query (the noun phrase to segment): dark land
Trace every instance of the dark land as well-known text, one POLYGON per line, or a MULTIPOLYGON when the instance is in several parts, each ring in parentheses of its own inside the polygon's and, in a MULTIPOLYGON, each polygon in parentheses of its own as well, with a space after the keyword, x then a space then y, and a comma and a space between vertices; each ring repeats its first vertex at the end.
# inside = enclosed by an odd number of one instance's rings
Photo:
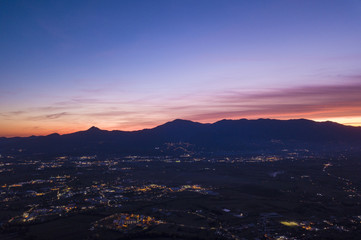
MULTIPOLYGON (((287 123, 281 128, 291 132, 289 125, 308 124, 315 128, 301 136, 292 136, 285 131, 279 135, 274 134, 282 129, 275 127, 266 134, 260 130, 252 135, 240 136, 224 130, 224 136, 215 130, 219 137, 209 139, 196 130, 188 130, 189 124, 208 128, 212 126, 178 120, 161 126, 162 132, 155 137, 154 130, 143 130, 153 132, 147 141, 129 137, 131 144, 144 144, 144 154, 135 149, 132 155, 119 153, 113 147, 105 151, 103 144, 111 142, 110 132, 92 128, 87 131, 66 135, 54 135, 39 137, 2 139, 0 162, 0 239, 206 239, 361 239, 361 162, 358 141, 359 129, 331 123, 317 123, 306 120, 283 121, 265 120, 267 124, 287 123), (61 155, 54 142, 60 143, 71 141, 58 149, 66 150, 61 155), (226 135, 236 143, 227 149, 226 135), (103 140, 102 147, 96 148, 99 143, 99 139, 103 140), (84 148, 87 144, 95 148, 84 148), (158 154, 145 155, 153 151, 158 154), (203 145, 200 139, 207 139, 203 145), (85 150, 81 155, 76 152, 85 150), (64 148, 71 145, 76 147, 64 148)), ((140 132, 121 132, 130 136, 140 132)), ((122 146, 121 142, 112 142, 113 146, 122 146)), ((259 121, 245 123, 259 126, 259 121)))
POLYGON ((361 195, 360 158, 355 156, 347 157, 342 155, 325 157, 312 155, 308 152, 299 152, 287 152, 282 156, 261 156, 240 158, 144 157, 135 156, 101 159, 94 156, 71 157, 67 156, 47 159, 33 157, 25 158, 14 158, 7 156, 1 158, 0 220, 1 224, 1 239, 258 239, 361 239, 361 195), (143 221, 144 217, 149 217, 150 221, 143 221), (114 220, 124 221, 117 224, 114 220))

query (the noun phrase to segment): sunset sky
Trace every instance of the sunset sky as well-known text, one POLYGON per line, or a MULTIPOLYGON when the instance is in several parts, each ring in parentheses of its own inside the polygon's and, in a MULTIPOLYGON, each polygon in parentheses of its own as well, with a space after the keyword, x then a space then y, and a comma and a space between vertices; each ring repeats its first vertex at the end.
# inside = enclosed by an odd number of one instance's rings
POLYGON ((361 0, 272 0, 234 0, 176 0, 56 1, 2 0, 0 4, 0 137, 46 135, 54 132, 67 133, 86 129, 94 125, 102 129, 135 130, 152 127, 179 118, 202 122, 214 122, 222 119, 259 118, 291 119, 304 118, 320 121, 330 120, 349 125, 361 125, 361 0))

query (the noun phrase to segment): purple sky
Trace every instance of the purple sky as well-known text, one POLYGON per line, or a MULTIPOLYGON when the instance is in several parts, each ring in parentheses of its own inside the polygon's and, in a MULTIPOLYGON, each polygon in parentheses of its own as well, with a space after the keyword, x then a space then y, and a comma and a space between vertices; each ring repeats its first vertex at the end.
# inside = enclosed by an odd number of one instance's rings
POLYGON ((0 136, 25 136, 82 130, 94 125, 104 129, 117 129, 130 130, 148 128, 178 118, 204 122, 213 122, 221 119, 258 118, 275 118, 279 119, 306 118, 320 121, 329 120, 352 125, 361 125, 361 0, 319 1, 315 0, 285 1, 170 0, 138 1, 0 1, 0 136))

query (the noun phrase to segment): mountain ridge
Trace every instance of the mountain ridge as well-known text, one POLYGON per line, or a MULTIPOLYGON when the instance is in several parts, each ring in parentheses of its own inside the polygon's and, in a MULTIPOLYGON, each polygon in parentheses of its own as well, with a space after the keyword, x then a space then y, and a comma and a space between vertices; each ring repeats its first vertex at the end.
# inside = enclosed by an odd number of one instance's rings
POLYGON ((86 130, 62 135, 55 133, 44 136, 40 136, 5 138, 0 138, 0 153, 20 153, 67 154, 80 154, 84 153, 101 154, 109 154, 113 153, 122 154, 171 154, 173 150, 170 146, 186 143, 187 147, 179 147, 185 151, 200 152, 215 152, 220 151, 225 152, 266 151, 277 151, 283 148, 294 148, 343 149, 351 147, 358 147, 361 142, 361 127, 347 126, 329 121, 325 122, 317 122, 305 119, 278 120, 274 119, 264 119, 250 120, 246 119, 232 120, 225 119, 212 123, 201 123, 180 119, 176 119, 153 128, 135 131, 103 130, 93 126, 86 130))
POLYGON ((60 136, 74 134, 74 133, 95 132, 101 131, 104 132, 126 132, 131 133, 143 131, 147 130, 151 130, 162 127, 172 125, 175 123, 191 123, 201 125, 217 125, 221 123, 227 122, 246 121, 277 121, 284 122, 297 121, 301 121, 310 122, 318 124, 328 124, 340 126, 348 127, 356 129, 361 129, 361 126, 356 126, 346 125, 331 121, 322 121, 320 122, 302 118, 298 119, 293 119, 283 120, 267 118, 252 119, 252 120, 244 118, 240 119, 224 119, 217 121, 213 123, 202 123, 194 121, 182 119, 175 119, 171 121, 169 121, 163 124, 156 126, 152 128, 146 128, 138 130, 129 130, 131 131, 123 130, 108 130, 99 128, 95 126, 91 126, 91 127, 85 130, 75 131, 77 132, 67 133, 61 134, 56 132, 46 135, 34 135, 26 137, 14 136, 16 137, 8 137, 0 136, 0 139, 26 138, 37 137, 43 137, 56 135, 60 136))

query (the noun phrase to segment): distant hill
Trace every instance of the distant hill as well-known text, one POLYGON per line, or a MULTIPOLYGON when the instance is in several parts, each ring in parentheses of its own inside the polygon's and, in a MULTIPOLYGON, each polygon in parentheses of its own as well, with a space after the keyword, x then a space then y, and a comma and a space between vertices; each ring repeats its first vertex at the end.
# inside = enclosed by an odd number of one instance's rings
POLYGON ((277 120, 267 119, 249 120, 245 119, 235 120, 223 120, 210 124, 206 124, 178 119, 153 128, 136 131, 108 131, 93 127, 85 131, 81 131, 69 134, 60 135, 55 133, 47 136, 39 136, 7 138, 0 138, 0 154, 121 154, 136 154, 140 155, 177 154, 200 152, 205 153, 238 153, 264 151, 269 152, 274 152, 289 148, 306 148, 319 151, 347 150, 361 146, 361 128, 341 125, 333 122, 316 122, 304 119, 290 120, 277 120))

